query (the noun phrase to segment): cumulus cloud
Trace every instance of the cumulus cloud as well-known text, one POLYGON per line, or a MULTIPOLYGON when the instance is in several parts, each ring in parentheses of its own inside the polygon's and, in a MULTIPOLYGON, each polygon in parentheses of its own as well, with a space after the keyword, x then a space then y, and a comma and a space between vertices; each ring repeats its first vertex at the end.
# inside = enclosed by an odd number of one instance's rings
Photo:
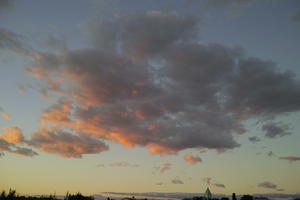
POLYGON ((287 156, 283 157, 279 157, 280 160, 286 160, 290 162, 291 163, 298 161, 300 161, 300 157, 292 156, 287 156))
POLYGON ((7 127, 4 127, 2 133, 0 133, 0 139, 1 139, 9 143, 16 144, 20 144, 24 143, 24 139, 23 135, 22 130, 15 126, 11 126, 7 127))
POLYGON ((22 130, 15 126, 12 126, 8 127, 4 127, 2 133, 0 133, 0 151, 5 151, 23 156, 26 156, 31 157, 39 154, 36 153, 36 152, 29 148, 21 146, 19 145, 28 145, 26 140, 24 138, 22 130))
POLYGON ((253 143, 259 142, 260 140, 260 138, 256 136, 252 136, 254 137, 249 137, 248 140, 253 143))
POLYGON ((37 155, 39 155, 36 152, 29 148, 19 146, 13 143, 7 142, 6 140, 0 139, 0 153, 2 157, 5 154, 2 152, 7 152, 23 156, 30 157, 37 155))
POLYGON ((123 161, 121 162, 116 162, 112 163, 105 165, 107 164, 98 164, 97 167, 139 167, 139 165, 137 164, 131 164, 127 162, 123 161))
POLYGON ((187 162, 191 164, 195 164, 199 162, 202 162, 202 160, 199 156, 195 156, 187 154, 187 155, 184 156, 184 160, 187 162))
POLYGON ((265 133, 265 137, 272 138, 281 137, 292 134, 289 132, 290 128, 289 126, 281 123, 269 122, 271 123, 264 124, 262 127, 262 129, 265 133))
MULTIPOLYGON (((48 96, 59 97, 58 101, 43 112, 41 122, 48 126, 59 127, 62 131, 49 134, 52 139, 45 143, 65 141, 65 136, 60 137, 60 132, 64 135, 70 135, 76 145, 81 143, 76 141, 91 142, 86 137, 91 138, 96 141, 113 141, 130 148, 138 146, 148 148, 149 152, 162 155, 175 154, 182 150, 190 148, 195 149, 204 148, 222 151, 240 146, 232 135, 238 133, 246 133, 242 123, 249 118, 258 118, 262 120, 267 116, 275 117, 292 112, 300 111, 300 86, 293 73, 279 71, 277 66, 272 62, 245 56, 242 49, 230 47, 219 44, 201 44, 198 37, 200 28, 197 18, 186 16, 171 12, 152 11, 116 16, 109 20, 94 20, 89 25, 93 46, 89 48, 73 50, 67 49, 62 52, 52 54, 39 52, 34 54, 34 63, 26 70, 30 75, 40 80, 43 86, 42 92, 48 96)), ((274 131, 270 126, 265 125, 266 136, 270 138, 275 135, 282 136, 286 134, 286 127, 276 124, 276 127, 284 128, 283 132, 274 131)), ((52 153, 64 155, 48 147, 39 149, 52 153)), ((71 151, 76 151, 74 146, 70 148, 61 148, 62 152, 69 150, 68 155, 72 155, 71 151)), ((87 152, 100 152, 107 149, 104 145, 96 144, 104 148, 87 152)))
POLYGON ((171 182, 174 184, 184 184, 184 182, 182 180, 178 179, 173 179, 171 182))
POLYGON ((70 157, 77 158, 81 158, 83 154, 93 154, 102 152, 108 150, 108 147, 101 141, 93 137, 81 134, 73 134, 59 129, 48 128, 50 129, 42 128, 34 133, 33 132, 32 138, 30 144, 36 148, 42 151, 59 155, 63 157, 72 158, 70 157))
POLYGON ((217 183, 212 184, 217 187, 224 188, 225 188, 225 185, 223 184, 217 183))

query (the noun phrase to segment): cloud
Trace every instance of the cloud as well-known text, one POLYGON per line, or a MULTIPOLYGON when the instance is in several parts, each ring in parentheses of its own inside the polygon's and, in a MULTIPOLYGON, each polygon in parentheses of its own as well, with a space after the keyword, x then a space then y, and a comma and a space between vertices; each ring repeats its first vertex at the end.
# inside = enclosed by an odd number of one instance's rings
MULTIPOLYGON (((3 28, 0 28, 0 50, 13 52, 16 53, 25 55, 29 55, 32 53, 30 49, 19 40, 22 38, 21 36, 14 33, 3 28)), ((1 8, 1 3, 0 5, 0 10, 1 8)), ((0 11, 1 13, 1 9, 0 11)))
POLYGON ((259 142, 260 140, 260 138, 256 136, 252 136, 254 137, 249 137, 248 140, 253 143, 259 142))
POLYGON ((225 188, 225 185, 223 184, 217 183, 212 184, 217 187, 225 188))
POLYGON ((286 160, 290 162, 290 163, 298 161, 300 161, 300 157, 292 156, 288 156, 284 157, 279 157, 280 160, 286 160))
POLYGON ((191 164, 195 164, 199 162, 202 162, 202 159, 200 157, 187 154, 187 155, 184 156, 184 160, 187 162, 191 164))
POLYGON ((266 154, 270 157, 271 157, 275 155, 272 151, 270 151, 266 154))
POLYGON ((97 167, 139 167, 139 165, 137 164, 131 164, 127 162, 123 161, 121 162, 116 162, 105 165, 106 164, 98 164, 97 167))
POLYGON ((2 139, 0 139, 0 152, 1 156, 3 156, 5 151, 11 153, 23 156, 30 157, 37 155, 39 155, 36 152, 29 148, 17 146, 16 144, 12 143, 10 143, 2 139))
POLYGON ((161 172, 159 173, 163 173, 171 169, 172 165, 171 163, 163 163, 165 164, 160 165, 162 166, 154 167, 155 170, 161 172))
POLYGON ((11 116, 9 114, 5 113, 1 113, 2 117, 7 120, 11 120, 11 116))
POLYGON ((74 134, 60 130, 60 129, 55 130, 42 128, 34 133, 33 134, 31 139, 30 144, 36 148, 42 151, 59 155, 63 157, 71 158, 81 158, 83 154, 93 154, 102 152, 108 150, 108 147, 101 141, 95 138, 86 135, 80 134, 74 134))
POLYGON ((1 139, 9 143, 16 144, 20 144, 24 143, 24 139, 23 135, 22 130, 15 126, 8 126, 10 127, 5 127, 4 126, 3 131, 0 135, 0 139, 1 139))
POLYGON ((1 0, 0 3, 0 14, 6 9, 7 9, 13 6, 14 2, 14 0, 1 0))
POLYGON ((277 191, 284 191, 284 189, 278 188, 277 185, 268 181, 264 181, 266 182, 259 183, 258 186, 259 187, 261 187, 269 189, 273 189, 277 191))
POLYGON ((171 182, 174 184, 184 184, 184 182, 178 179, 173 179, 171 182))
POLYGON ((299 11, 292 16, 292 21, 296 23, 300 23, 300 11, 299 11))
POLYGON ((289 132, 290 128, 289 126, 281 123, 269 122, 271 123, 264 124, 262 127, 262 129, 265 133, 265 137, 272 138, 281 137, 292 134, 289 132))
POLYGON ((4 126, 3 131, 0 135, 0 151, 5 151, 19 155, 24 156, 31 157, 39 154, 29 148, 21 146, 19 145, 28 145, 26 140, 24 138, 22 130, 15 126, 8 126, 10 127, 5 127, 4 126))
MULTIPOLYGON (((300 107, 300 86, 293 73, 280 71, 275 63, 244 55, 242 48, 230 47, 219 44, 205 44, 199 43, 200 26, 198 18, 190 17, 171 12, 152 11, 116 16, 109 20, 96 20, 89 23, 90 39, 93 45, 87 48, 74 50, 66 49, 62 52, 48 53, 41 52, 33 54, 33 64, 26 71, 41 82, 43 95, 53 98, 58 98, 56 102, 42 113, 41 123, 46 126, 60 127, 61 131, 54 133, 55 142, 59 143, 64 137, 60 138, 60 133, 74 136, 76 142, 86 136, 96 141, 116 142, 128 148, 139 147, 147 148, 150 153, 163 155, 174 154, 186 149, 211 149, 222 151, 240 147, 233 134, 246 132, 243 126, 244 120, 256 118, 262 121, 269 117, 275 118, 281 115, 299 111, 300 107), (285 98, 276 98, 280 96, 285 98)), ((271 122, 284 129, 280 132, 273 131, 274 126, 265 125, 266 136, 270 138, 287 134, 285 126, 271 122)), ((46 148, 39 148, 50 153, 65 155, 46 148)), ((68 154, 72 155, 71 150, 76 152, 74 145, 68 154)), ((97 150, 92 152, 101 152, 97 150)))
POLYGON ((155 185, 159 185, 159 186, 163 185, 163 182, 157 182, 159 183, 155 183, 155 185))

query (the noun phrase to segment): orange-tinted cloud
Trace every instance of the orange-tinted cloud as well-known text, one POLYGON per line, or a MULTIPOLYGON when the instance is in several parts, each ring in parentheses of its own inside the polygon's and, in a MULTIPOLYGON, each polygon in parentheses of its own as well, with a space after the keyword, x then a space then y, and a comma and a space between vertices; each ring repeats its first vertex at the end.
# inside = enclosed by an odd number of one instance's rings
POLYGON ((11 116, 9 114, 5 113, 1 113, 2 117, 7 120, 11 120, 11 116))
POLYGON ((286 160, 290 162, 290 163, 298 161, 300 161, 300 157, 292 156, 287 156, 285 157, 281 157, 278 159, 282 160, 286 160))
MULTIPOLYGON (((146 147, 151 153, 163 155, 174 154, 186 149, 214 149, 220 152, 240 146, 235 138, 233 133, 244 134, 243 122, 247 119, 266 116, 273 117, 300 110, 300 88, 291 74, 277 70, 273 63, 261 59, 244 56, 241 50, 218 44, 203 44, 190 41, 198 41, 198 22, 196 18, 167 12, 142 12, 114 18, 108 21, 104 19, 91 22, 92 47, 82 49, 67 49, 59 53, 33 53, 34 64, 28 68, 29 74, 40 80, 43 94, 59 99, 42 114, 40 130, 44 127, 54 127, 61 130, 45 134, 38 130, 40 136, 33 135, 33 140, 40 150, 68 157, 78 157, 86 153, 97 153, 107 149, 102 144, 103 149, 88 149, 79 142, 85 137, 98 141, 116 142, 130 148, 135 147, 146 147), (284 99, 274 98, 285 95, 284 99), (72 142, 65 138, 74 138, 72 142), (54 143, 58 148, 52 148, 54 143)), ((267 126, 267 136, 286 135, 287 127, 283 126, 279 132, 267 126)), ((189 157, 187 162, 195 162, 200 160, 189 157)))
POLYGON ((5 140, 7 142, 14 144, 20 144, 24 143, 24 139, 23 135, 22 130, 15 126, 11 126, 9 127, 5 127, 4 126, 3 131, 0 135, 0 139, 5 140))
POLYGON ((72 158, 70 157, 77 158, 81 158, 83 154, 93 154, 102 152, 108 150, 108 147, 101 141, 95 138, 85 135, 78 134, 74 134, 63 131, 58 128, 57 130, 47 130, 44 126, 44 129, 41 129, 33 134, 30 142, 33 146, 42 151, 59 155, 63 157, 72 158))
POLYGON ((3 151, 23 156, 30 157, 37 155, 38 155, 36 152, 31 149, 20 145, 30 145, 27 143, 29 142, 25 140, 23 135, 22 130, 15 126, 11 126, 9 127, 4 127, 3 129, 3 133, 0 134, 0 152, 3 151))
POLYGON ((191 164, 195 164, 202 161, 202 159, 200 157, 187 154, 187 155, 184 156, 184 160, 189 163, 191 164))

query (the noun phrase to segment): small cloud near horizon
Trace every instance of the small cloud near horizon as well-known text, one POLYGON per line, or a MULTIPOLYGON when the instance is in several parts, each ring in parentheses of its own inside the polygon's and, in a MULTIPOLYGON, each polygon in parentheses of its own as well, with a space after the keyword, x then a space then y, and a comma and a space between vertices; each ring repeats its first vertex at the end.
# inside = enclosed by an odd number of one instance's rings
POLYGON ((258 187, 260 187, 268 189, 272 189, 278 191, 283 191, 285 190, 281 188, 277 188, 279 187, 275 184, 271 182, 267 181, 261 183, 260 184, 259 182, 258 187))
POLYGON ((178 179, 173 179, 171 182, 174 184, 183 184, 185 183, 181 180, 177 178, 178 179))
POLYGON ((286 160, 290 162, 291 163, 298 161, 300 161, 300 157, 292 156, 287 156, 283 157, 279 157, 280 160, 286 160))
POLYGON ((188 154, 187 153, 184 157, 184 160, 188 163, 193 164, 197 164, 198 162, 202 162, 202 160, 199 156, 195 156, 188 154))
POLYGON ((98 164, 95 166, 100 167, 139 167, 141 166, 137 164, 133 164, 123 161, 121 162, 115 162, 108 164, 98 164))

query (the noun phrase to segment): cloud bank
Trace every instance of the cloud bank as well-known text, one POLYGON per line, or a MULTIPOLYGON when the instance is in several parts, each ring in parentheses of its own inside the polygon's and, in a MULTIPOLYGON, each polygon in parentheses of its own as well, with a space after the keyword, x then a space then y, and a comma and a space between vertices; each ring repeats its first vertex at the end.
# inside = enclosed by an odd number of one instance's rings
MULTIPOLYGON (((49 98, 57 98, 56 102, 42 113, 40 128, 33 134, 31 144, 40 150, 66 157, 79 157, 88 153, 98 153, 108 150, 107 142, 116 142, 129 148, 138 146, 147 148, 150 153, 162 155, 174 154, 186 149, 213 149, 220 151, 240 147, 233 135, 247 132, 242 125, 245 120, 257 118, 261 121, 268 118, 299 111, 300 107, 300 85, 294 73, 281 71, 275 63, 244 55, 243 50, 218 44, 202 44, 199 38, 201 31, 198 18, 182 15, 172 12, 148 11, 115 16, 109 20, 103 19, 89 22, 90 39, 92 46, 80 49, 66 49, 57 53, 34 52, 32 65, 26 69, 28 73, 40 81, 43 86, 40 91, 49 98)), ((263 126, 266 138, 281 137, 290 133, 287 126, 270 121, 263 126)))

